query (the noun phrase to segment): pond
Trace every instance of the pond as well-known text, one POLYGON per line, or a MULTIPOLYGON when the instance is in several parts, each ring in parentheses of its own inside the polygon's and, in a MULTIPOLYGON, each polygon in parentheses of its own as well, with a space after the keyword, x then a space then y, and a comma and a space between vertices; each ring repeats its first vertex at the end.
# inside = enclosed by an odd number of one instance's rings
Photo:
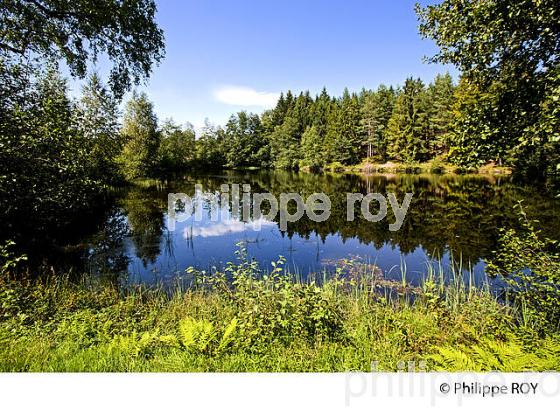
POLYGON ((427 264, 440 262, 447 267, 452 259, 456 265, 472 272, 478 286, 486 280, 484 259, 490 257, 497 244, 500 229, 518 226, 520 217, 514 206, 521 201, 530 218, 539 220, 545 235, 560 240, 560 201, 531 186, 515 184, 509 177, 470 175, 323 175, 274 171, 220 171, 214 173, 185 175, 166 182, 146 181, 115 191, 93 232, 79 239, 80 246, 75 246, 63 263, 74 271, 84 271, 99 275, 112 275, 130 283, 168 284, 185 275, 185 269, 190 266, 204 270, 223 267, 227 262, 236 260, 236 251, 241 245, 266 270, 282 254, 289 270, 303 277, 312 272, 331 272, 344 258, 377 266, 387 278, 400 280, 405 266, 407 281, 417 284, 427 272, 427 264), (168 193, 194 194, 197 183, 202 187, 202 197, 218 192, 223 184, 249 184, 253 193, 268 192, 278 198, 281 193, 299 193, 304 199, 314 193, 325 193, 331 201, 331 215, 325 222, 314 222, 305 215, 297 221, 288 223, 285 231, 280 229, 278 217, 272 220, 238 220, 225 206, 221 210, 219 219, 211 218, 208 204, 198 221, 194 216, 177 223, 174 230, 169 230, 168 209, 168 193), (346 193, 393 193, 401 203, 406 193, 414 194, 400 230, 393 232, 389 229, 391 210, 383 221, 370 222, 358 211, 353 222, 347 221, 346 193))

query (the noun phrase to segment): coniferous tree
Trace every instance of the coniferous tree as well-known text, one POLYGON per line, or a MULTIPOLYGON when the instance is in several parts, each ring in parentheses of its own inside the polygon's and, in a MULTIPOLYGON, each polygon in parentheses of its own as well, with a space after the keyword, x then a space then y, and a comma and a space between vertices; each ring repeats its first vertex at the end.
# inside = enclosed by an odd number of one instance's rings
POLYGON ((304 155, 303 162, 302 160, 303 165, 315 170, 321 170, 326 164, 323 148, 323 139, 319 133, 317 127, 313 125, 307 128, 302 137, 301 145, 304 155))
POLYGON ((384 162, 387 158, 387 125, 392 113, 395 101, 395 94, 394 89, 381 85, 376 92, 365 92, 363 96, 363 101, 361 111, 362 117, 361 122, 361 132, 363 136, 363 144, 365 148, 365 158, 373 157, 374 160, 384 162))
POLYGON ((281 93, 279 97, 278 101, 274 109, 270 110, 270 116, 271 132, 275 129, 273 128, 282 124, 290 107, 283 93, 281 93))
POLYGON ((293 110, 291 114, 296 120, 298 124, 298 134, 301 136, 306 129, 311 123, 311 114, 312 108, 314 101, 310 96, 308 90, 304 93, 300 93, 296 99, 294 105, 293 110))
POLYGON ((337 144, 338 161, 344 164, 354 164, 359 162, 362 149, 362 142, 359 133, 359 129, 361 118, 358 98, 355 93, 350 94, 346 88, 341 101, 340 124, 340 135, 337 144))
POLYGON ((297 169, 299 166, 299 162, 303 156, 300 148, 300 142, 301 136, 299 133, 299 125, 295 117, 288 115, 282 125, 276 127, 270 138, 270 143, 271 155, 274 161, 274 166, 278 168, 289 169, 297 169))
POLYGON ((427 116, 427 109, 424 90, 424 86, 421 80, 417 79, 408 78, 396 99, 392 115, 388 124, 388 153, 390 158, 405 162, 410 162, 427 158, 428 149, 426 145, 427 141, 424 135, 427 116))
POLYGON ((326 89, 327 88, 323 88, 320 94, 316 99, 311 109, 311 120, 312 124, 316 129, 317 133, 323 138, 325 137, 327 130, 329 110, 331 102, 331 99, 326 89))
POLYGON ((332 98, 330 102, 327 114, 327 124, 325 138, 325 162, 341 162, 342 158, 339 151, 339 147, 342 131, 342 123, 340 102, 336 99, 332 98))
POLYGON ((454 117, 453 112, 454 96, 455 88, 451 75, 447 73, 444 75, 437 75, 435 79, 429 86, 427 91, 429 106, 429 121, 428 129, 430 141, 430 151, 431 155, 439 155, 448 152, 450 133, 452 129, 454 117))

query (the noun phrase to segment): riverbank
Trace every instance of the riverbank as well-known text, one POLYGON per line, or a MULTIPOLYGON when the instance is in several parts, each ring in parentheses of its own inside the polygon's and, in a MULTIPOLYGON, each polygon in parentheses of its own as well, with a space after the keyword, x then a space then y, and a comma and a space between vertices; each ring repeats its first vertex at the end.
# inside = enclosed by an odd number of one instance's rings
POLYGON ((350 166, 337 163, 332 163, 325 166, 324 171, 336 173, 385 174, 395 174, 399 173, 418 174, 470 174, 493 175, 511 175, 513 171, 512 167, 500 166, 494 163, 489 163, 477 168, 465 168, 449 163, 437 160, 434 160, 426 162, 412 163, 390 162, 380 163, 364 161, 359 164, 350 166))
POLYGON ((388 283, 375 271, 362 266, 341 270, 333 277, 302 282, 286 274, 282 259, 265 274, 259 271, 255 263, 241 260, 221 273, 210 274, 188 270, 194 282, 188 289, 170 293, 152 289, 120 289, 116 282, 89 279, 76 283, 61 277, 39 281, 11 280, 3 273, 0 288, 0 371, 140 371, 297 372, 370 371, 374 362, 379 370, 398 371, 414 361, 416 370, 467 371, 531 371, 560 370, 560 338, 555 334, 541 334, 520 311, 503 304, 487 288, 479 289, 468 286, 459 276, 445 286, 438 278, 441 273, 431 272, 421 287, 411 288, 405 281, 388 283))

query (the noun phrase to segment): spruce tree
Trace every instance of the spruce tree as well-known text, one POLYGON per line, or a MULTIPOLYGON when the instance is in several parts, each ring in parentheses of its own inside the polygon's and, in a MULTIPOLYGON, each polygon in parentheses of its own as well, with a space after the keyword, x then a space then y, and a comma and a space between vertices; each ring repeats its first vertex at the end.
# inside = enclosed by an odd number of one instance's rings
POLYGON ((387 158, 387 125, 392 113, 395 101, 395 94, 393 88, 389 88, 383 85, 381 85, 376 92, 364 92, 362 97, 361 118, 360 124, 363 144, 364 148, 362 154, 367 158, 371 157, 376 161, 384 162, 387 158))
POLYGON ((451 75, 447 73, 444 75, 437 75, 435 79, 429 86, 427 91, 429 104, 429 121, 430 145, 430 152, 432 156, 440 155, 448 152, 450 133, 452 129, 454 117, 453 112, 454 96, 455 88, 451 75))
POLYGON ((388 124, 388 154, 390 158, 405 162, 410 162, 425 159, 428 153, 425 131, 427 116, 427 109, 423 82, 419 79, 408 78, 403 88, 397 96, 393 112, 388 124))
POLYGON ((276 127, 270 138, 271 155, 274 161, 274 166, 278 168, 289 169, 298 169, 300 161, 303 157, 301 150, 300 143, 301 135, 299 135, 299 125, 296 118, 288 114, 282 125, 276 127))

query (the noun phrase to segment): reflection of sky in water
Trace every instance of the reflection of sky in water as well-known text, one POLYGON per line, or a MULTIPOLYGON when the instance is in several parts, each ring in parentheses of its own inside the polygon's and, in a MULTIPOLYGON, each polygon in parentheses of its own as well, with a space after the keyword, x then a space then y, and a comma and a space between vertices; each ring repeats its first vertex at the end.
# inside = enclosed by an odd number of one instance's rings
MULTIPOLYGON (((426 251, 419 247, 406 255, 401 252, 398 246, 389 242, 377 249, 373 244, 366 244, 355 238, 343 240, 339 235, 328 235, 323 241, 316 233, 307 238, 295 234, 291 237, 280 231, 276 223, 262 219, 245 222, 232 218, 228 210, 221 208, 218 220, 212 220, 207 212, 202 212, 202 221, 195 221, 193 216, 182 222, 176 222, 175 232, 169 232, 166 228, 159 243, 153 243, 161 251, 155 262, 146 265, 138 258, 132 241, 127 240, 127 253, 131 260, 129 267, 131 280, 152 283, 159 281, 168 281, 183 273, 187 267, 194 266, 200 269, 207 269, 213 266, 222 267, 228 262, 235 261, 238 242, 246 246, 249 256, 258 260, 261 266, 266 269, 281 255, 287 259, 287 266, 290 271, 304 276, 310 272, 319 272, 334 269, 333 261, 347 258, 357 258, 362 262, 375 264, 382 269, 386 277, 401 281, 401 266, 406 265, 407 279, 416 285, 427 270, 427 264, 431 263, 426 251)), ((481 283, 484 277, 484 264, 480 262, 473 267, 476 282, 481 283)), ((444 266, 449 265, 449 256, 446 252, 442 259, 444 266)))
MULTIPOLYGON (((188 240, 197 237, 217 237, 229 234, 240 233, 247 231, 259 231, 266 226, 276 226, 275 222, 267 220, 261 217, 257 220, 252 220, 245 222, 239 220, 232 217, 227 209, 222 208, 216 221, 206 218, 198 222, 193 221, 190 226, 183 228, 183 237, 188 240)), ((187 221, 192 220, 194 217, 190 217, 187 221)))

